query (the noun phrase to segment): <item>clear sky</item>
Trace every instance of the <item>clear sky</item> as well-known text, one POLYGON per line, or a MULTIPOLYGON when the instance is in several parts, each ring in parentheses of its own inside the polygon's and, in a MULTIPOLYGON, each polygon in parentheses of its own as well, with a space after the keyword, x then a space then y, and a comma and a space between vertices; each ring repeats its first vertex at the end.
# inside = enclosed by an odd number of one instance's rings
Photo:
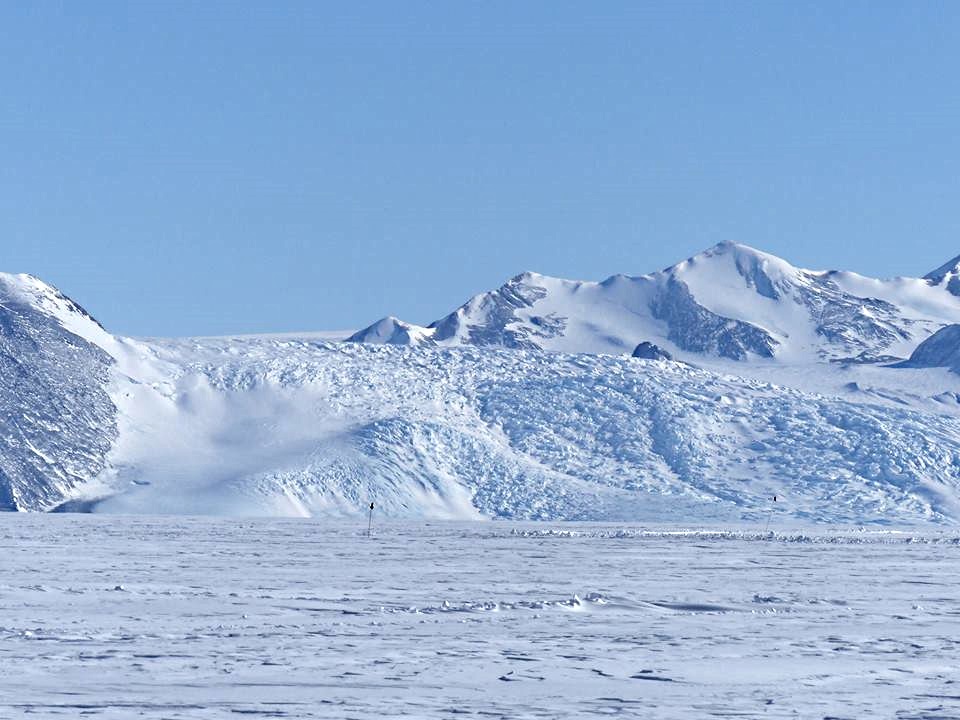
POLYGON ((886 2, 481 2, 205 2, 5 2, 0 9, 0 270, 35 273, 70 294, 116 333, 170 335, 356 328, 389 314, 425 323, 522 270, 585 279, 653 271, 725 239, 751 244, 805 267, 851 269, 873 275, 922 274, 960 252, 960 3, 886 2))

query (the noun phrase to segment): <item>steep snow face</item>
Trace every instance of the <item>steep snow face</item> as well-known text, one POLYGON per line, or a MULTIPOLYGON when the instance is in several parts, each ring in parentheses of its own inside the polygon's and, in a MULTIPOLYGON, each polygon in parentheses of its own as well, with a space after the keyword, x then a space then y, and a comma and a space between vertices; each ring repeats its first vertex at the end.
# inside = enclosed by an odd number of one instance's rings
POLYGON ((0 273, 0 291, 5 305, 9 308, 16 306, 19 310, 55 321, 70 333, 91 343, 100 346, 113 347, 114 339, 89 313, 54 287, 29 274, 14 274, 0 273))
POLYGON ((0 436, 0 510, 51 509, 76 489, 85 487, 106 467, 106 457, 116 437, 116 409, 108 393, 112 358, 97 343, 111 338, 84 310, 54 289, 31 276, 0 274, 0 415, 3 427, 0 436))
POLYGON ((614 276, 600 283, 568 281, 524 272, 497 290, 476 296, 448 316, 416 332, 380 331, 376 325, 354 336, 355 340, 378 343, 468 345, 594 353, 629 354, 641 340, 652 342, 691 362, 713 358, 737 361, 776 360, 787 364, 827 361, 876 362, 905 357, 920 342, 943 325, 960 319, 960 301, 945 283, 905 278, 884 281, 874 280, 851 273, 809 271, 794 267, 783 260, 742 245, 724 243, 657 273, 638 277, 614 276))
POLYGON ((952 324, 941 329, 918 346, 907 361, 900 363, 897 367, 920 368, 948 368, 956 372, 960 372, 960 324, 952 324))
POLYGON ((960 296, 960 256, 956 256, 935 270, 927 274, 924 278, 930 285, 942 287, 946 289, 949 293, 955 296, 960 296))

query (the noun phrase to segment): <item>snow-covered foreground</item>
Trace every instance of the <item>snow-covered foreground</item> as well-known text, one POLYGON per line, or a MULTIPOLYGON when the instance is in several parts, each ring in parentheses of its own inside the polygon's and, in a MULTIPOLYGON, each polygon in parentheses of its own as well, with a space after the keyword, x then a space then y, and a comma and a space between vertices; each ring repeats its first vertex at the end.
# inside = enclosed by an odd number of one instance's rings
POLYGON ((363 525, 310 520, 234 520, 73 515, 6 515, 0 537, 4 571, 0 583, 0 717, 211 718, 238 716, 303 718, 482 717, 868 717, 932 718, 960 716, 960 614, 956 578, 960 569, 960 533, 830 532, 687 531, 610 525, 482 523, 380 524, 368 540, 363 525))

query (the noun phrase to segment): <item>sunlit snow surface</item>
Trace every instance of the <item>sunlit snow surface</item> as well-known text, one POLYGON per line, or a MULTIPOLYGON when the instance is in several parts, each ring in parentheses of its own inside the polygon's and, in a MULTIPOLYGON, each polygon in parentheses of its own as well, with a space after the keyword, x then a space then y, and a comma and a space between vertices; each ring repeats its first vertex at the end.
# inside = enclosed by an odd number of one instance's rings
POLYGON ((960 536, 957 532, 785 530, 773 519, 774 532, 576 524, 452 523, 383 524, 375 518, 373 538, 365 538, 366 525, 309 520, 246 520, 50 515, 6 515, 0 534, 3 565, 0 587, 0 717, 203 718, 236 717, 336 718, 451 717, 870 717, 930 718, 960 716, 960 610, 956 581, 960 567, 960 536))

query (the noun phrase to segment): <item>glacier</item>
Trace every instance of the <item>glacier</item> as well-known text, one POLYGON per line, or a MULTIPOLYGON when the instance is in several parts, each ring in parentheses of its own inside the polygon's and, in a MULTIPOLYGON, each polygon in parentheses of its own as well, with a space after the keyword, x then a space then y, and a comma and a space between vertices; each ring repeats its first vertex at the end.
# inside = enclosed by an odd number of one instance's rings
POLYGON ((593 282, 567 281, 525 272, 427 327, 389 318, 340 341, 321 334, 139 340, 111 335, 77 304, 32 276, 0 275, 0 362, 5 363, 0 398, 6 420, 0 450, 0 505, 7 510, 119 513, 357 517, 373 501, 379 515, 393 518, 764 523, 773 514, 805 523, 954 524, 960 521, 960 376, 949 367, 903 362, 960 318, 960 301, 944 277, 875 280, 847 272, 804 270, 744 245, 722 244, 658 273, 593 282))

